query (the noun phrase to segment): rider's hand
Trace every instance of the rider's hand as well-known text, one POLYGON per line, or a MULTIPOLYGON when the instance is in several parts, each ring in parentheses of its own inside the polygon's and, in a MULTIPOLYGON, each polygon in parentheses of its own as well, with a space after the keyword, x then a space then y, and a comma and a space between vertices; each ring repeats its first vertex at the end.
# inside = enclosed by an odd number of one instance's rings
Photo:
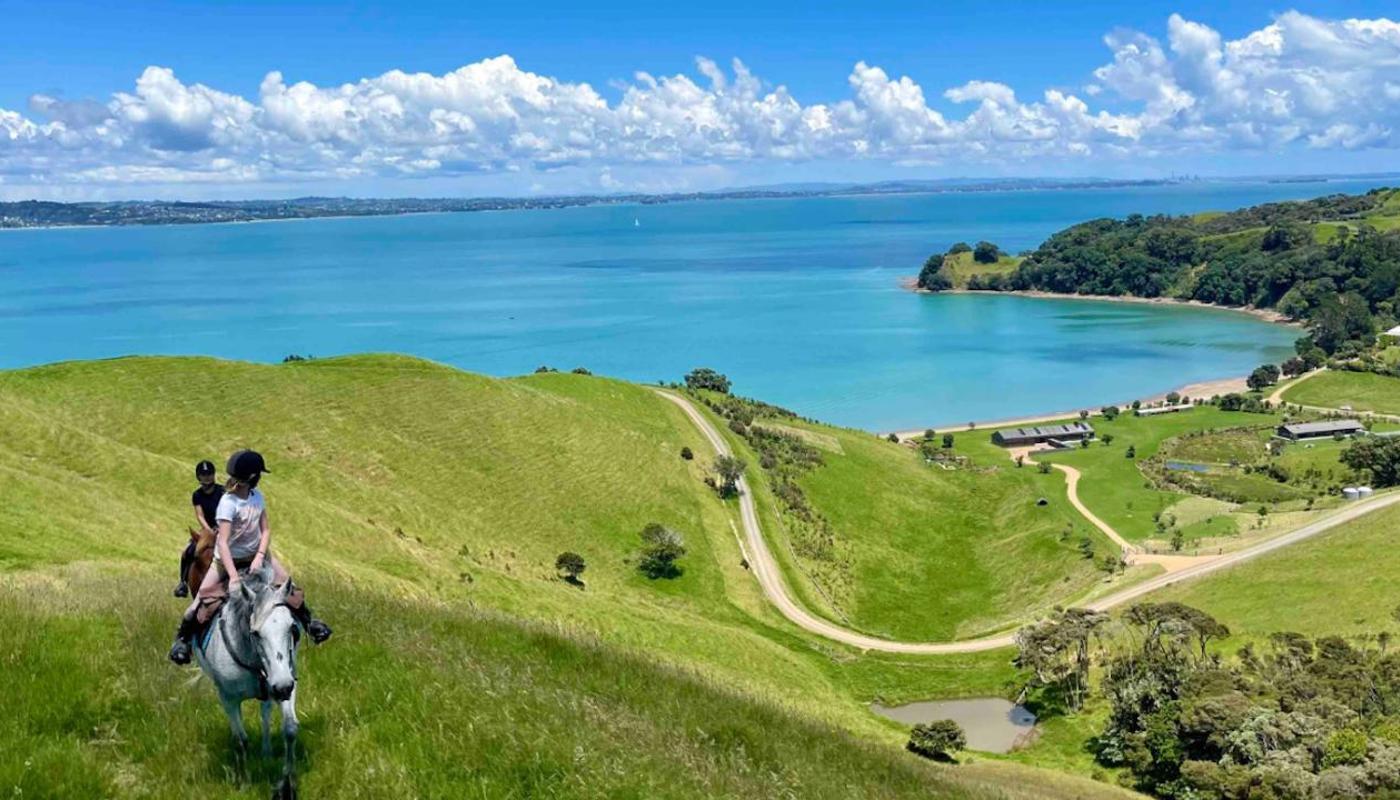
POLYGON ((230 592, 237 589, 241 583, 241 578, 236 574, 230 576, 227 585, 230 592))
POLYGON ((249 572, 255 572, 261 569, 263 565, 263 559, 259 556, 255 556, 249 567, 249 572))

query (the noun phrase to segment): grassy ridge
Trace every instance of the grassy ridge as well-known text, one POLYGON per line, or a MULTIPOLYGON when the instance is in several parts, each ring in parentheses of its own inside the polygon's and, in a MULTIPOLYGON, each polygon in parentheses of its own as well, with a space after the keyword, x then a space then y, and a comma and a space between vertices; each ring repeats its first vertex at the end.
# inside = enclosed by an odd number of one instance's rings
MULTIPOLYGON (((666 669, 557 628, 451 607, 337 588, 329 575, 312 574, 322 608, 338 621, 340 634, 333 647, 306 649, 302 663, 300 788, 305 796, 321 798, 482 797, 659 798, 700 797, 1002 797, 990 786, 1017 774, 991 765, 968 772, 939 768, 890 748, 799 717, 771 702, 734 693, 692 673, 666 669)), ((74 567, 0 580, 0 650, 10 702, 0 724, 0 786, 15 797, 265 797, 274 767, 258 760, 246 781, 231 774, 228 730, 206 683, 190 685, 190 672, 161 664, 171 609, 163 597, 129 589, 148 574, 74 567)))
MULTIPOLYGON (((643 387, 583 376, 544 375, 500 382, 406 357, 368 356, 272 366, 194 359, 144 358, 58 365, 0 375, 0 659, 7 675, 25 675, 0 734, 0 783, 36 796, 226 796, 225 724, 206 687, 186 695, 183 674, 162 660, 180 603, 167 597, 188 514, 191 464, 242 446, 258 446, 274 470, 266 479, 276 549, 307 585, 309 601, 338 628, 334 644, 308 653, 304 727, 308 750, 306 785, 317 797, 459 796, 466 785, 486 796, 850 796, 856 784, 875 796, 978 796, 975 783, 1058 792, 1055 777, 985 761, 956 773, 967 793, 898 751, 905 731, 868 713, 863 703, 956 694, 1005 694, 1015 682, 1006 651, 938 660, 861 654, 799 633, 770 610, 740 562, 731 509, 700 482, 706 459, 683 461, 680 447, 709 452, 682 412, 643 387), (655 519, 686 534, 685 573, 674 581, 648 581, 633 566, 640 526, 655 519), (589 560, 584 592, 555 579, 552 558, 566 548, 589 560), (655 783, 676 762, 695 777, 655 783)), ((1099 788, 1067 779, 1062 796, 1093 796, 1099 788)))

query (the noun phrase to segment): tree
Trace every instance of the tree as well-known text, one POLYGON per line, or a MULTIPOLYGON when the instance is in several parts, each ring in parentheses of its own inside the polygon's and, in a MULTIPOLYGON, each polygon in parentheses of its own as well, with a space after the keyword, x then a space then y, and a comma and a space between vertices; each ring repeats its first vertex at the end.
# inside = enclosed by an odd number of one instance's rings
POLYGON ((1265 364, 1254 369, 1248 377, 1246 383, 1251 390, 1258 391, 1277 382, 1281 373, 1278 367, 1272 364, 1265 364))
POLYGON ((936 254, 928 258, 921 269, 917 281, 917 286, 922 289, 935 292, 953 288, 953 283, 943 268, 944 264, 944 257, 936 254))
POLYGON ((1355 441, 1340 455, 1340 461, 1347 466, 1358 471, 1366 470, 1370 473, 1372 482, 1378 487, 1387 487, 1400 485, 1400 437, 1368 436, 1355 441))
POLYGON ((687 446, 683 446, 680 451, 680 455, 683 460, 693 460, 694 456, 693 451, 687 446))
POLYGON ((1165 399, 1168 405, 1176 405, 1180 403, 1182 398, 1178 392, 1172 391, 1165 396, 1165 399))
POLYGON ((951 433, 945 433, 942 437, 942 445, 944 449, 948 449, 954 447, 954 435, 951 433))
POLYGON ((733 456, 721 454, 715 458, 714 469, 720 480, 720 496, 728 497, 737 494, 737 483, 746 470, 746 461, 733 456))
POLYGON ((1104 445, 1107 446, 1111 445, 1114 439, 1114 434, 1110 433, 1104 433, 1100 438, 1104 445))
POLYGON ((966 252, 972 252, 973 248, 965 242, 960 241, 952 245, 947 252, 950 255, 954 255, 966 252))
POLYGON ((654 522, 645 526, 640 534, 643 544, 643 549, 638 565, 639 570, 649 578, 673 578, 681 574, 681 569, 675 562, 685 555, 686 551, 683 537, 679 532, 654 522))
POLYGON ((591 371, 585 367, 580 366, 572 369, 571 372, 572 374, 588 376, 592 375, 591 371))
POLYGON ((1126 450, 1125 457, 1129 459, 1135 459, 1136 455, 1135 446, 1130 444, 1126 450))
POLYGON ((929 759, 940 760, 951 760, 952 754, 966 747, 966 736, 960 726, 953 720, 946 719, 913 726, 907 746, 909 751, 929 759))
POLYGON ((566 551, 559 554, 555 562, 556 569, 563 577, 565 581, 574 584, 580 584, 579 577, 586 568, 585 559, 580 555, 570 551, 566 551))
POLYGON ((698 368, 691 371, 684 376, 684 381, 687 388, 694 390, 709 390, 725 394, 729 394, 731 383, 727 376, 708 368, 698 368))
POLYGON ((1375 321, 1370 312, 1366 299, 1354 291, 1325 297, 1314 312, 1309 326, 1312 337, 1318 347, 1328 354, 1336 353, 1344 343, 1354 340, 1369 340, 1375 330, 1375 321))
POLYGON ((1104 418, 1109 421, 1115 420, 1121 413, 1121 409, 1115 405, 1102 407, 1101 413, 1104 418))
POLYGON ((1079 419, 1082 421, 1087 420, 1090 412, 1087 410, 1080 410, 1078 413, 1079 419))
POLYGON ((999 249, 995 244, 985 241, 979 241, 973 251, 973 260, 978 263, 987 264, 994 264, 999 260, 1001 253, 999 249))
POLYGON ((1219 397, 1219 406, 1222 410, 1231 411, 1237 411, 1242 410, 1245 404, 1245 398, 1241 395, 1237 393, 1229 393, 1219 397))
POLYGON ((1285 376, 1292 377, 1305 373, 1308 368, 1306 362, 1300 357, 1294 356, 1284 361, 1281 366, 1281 373, 1285 376))

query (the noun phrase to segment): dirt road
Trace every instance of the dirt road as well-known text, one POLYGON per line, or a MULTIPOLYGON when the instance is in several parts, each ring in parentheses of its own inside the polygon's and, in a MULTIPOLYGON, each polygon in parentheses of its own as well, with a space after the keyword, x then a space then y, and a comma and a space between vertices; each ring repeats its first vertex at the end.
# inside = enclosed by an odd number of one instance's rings
MULTIPOLYGON (((788 620, 812 633, 865 650, 913 654, 942 654, 971 653, 1011 646, 1015 641, 1010 633, 954 642, 924 643, 881 639, 850 630, 813 615, 793 600, 776 561, 762 533, 753 496, 745 480, 741 479, 738 485, 743 538, 751 569, 767 597, 788 620)), ((1136 599, 1161 588, 1221 570, 1312 537, 1378 509, 1400 502, 1400 492, 1394 492, 1351 504, 1335 514, 1291 532, 1242 550, 1154 578, 1086 604, 1089 609, 1105 610, 1136 599)), ((718 454, 733 454, 727 443, 714 426, 688 399, 672 392, 657 390, 658 394, 679 406, 718 454)))

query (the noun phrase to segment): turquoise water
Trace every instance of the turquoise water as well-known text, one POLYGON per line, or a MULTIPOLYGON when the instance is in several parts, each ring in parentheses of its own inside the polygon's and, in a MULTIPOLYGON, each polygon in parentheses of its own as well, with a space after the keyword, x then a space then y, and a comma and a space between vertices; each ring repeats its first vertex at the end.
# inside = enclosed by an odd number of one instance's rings
POLYGON ((274 362, 290 353, 407 352, 497 376, 525 373, 544 363, 644 381, 676 380, 689 368, 705 364, 731 375, 738 390, 832 422, 880 430, 1004 417, 1130 398, 1192 382, 1237 374, 1285 354, 1297 332, 1226 311, 995 296, 918 296, 898 288, 929 254, 960 240, 990 239, 1013 251, 1031 247, 1057 229, 1096 216, 1217 209, 1370 187, 1353 182, 1324 184, 1222 184, 1130 189, 728 201, 233 225, 0 232, 0 367, 139 353, 200 354, 274 362))

